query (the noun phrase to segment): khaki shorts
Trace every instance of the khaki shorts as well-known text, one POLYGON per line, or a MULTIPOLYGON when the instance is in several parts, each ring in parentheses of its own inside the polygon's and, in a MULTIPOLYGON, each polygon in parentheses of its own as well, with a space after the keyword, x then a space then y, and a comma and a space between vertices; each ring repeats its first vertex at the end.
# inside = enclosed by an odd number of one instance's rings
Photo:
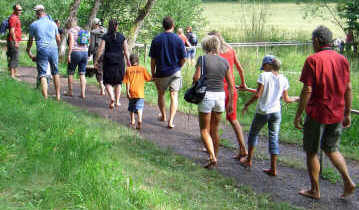
POLYGON ((172 75, 167 77, 155 78, 155 81, 157 88, 163 91, 167 90, 169 88, 170 91, 178 91, 181 89, 182 85, 182 80, 181 71, 178 71, 172 75))
POLYGON ((304 126, 303 147, 306 152, 314 153, 318 153, 320 148, 326 152, 333 152, 338 151, 338 147, 342 131, 342 123, 326 124, 322 124, 307 116, 305 120, 304 126))

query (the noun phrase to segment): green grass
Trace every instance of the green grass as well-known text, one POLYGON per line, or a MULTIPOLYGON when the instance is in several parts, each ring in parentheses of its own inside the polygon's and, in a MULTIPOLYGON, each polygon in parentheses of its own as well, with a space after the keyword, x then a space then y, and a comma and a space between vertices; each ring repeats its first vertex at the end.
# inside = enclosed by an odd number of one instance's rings
MULTIPOLYGON (((263 3, 265 4, 241 3, 247 1, 226 2, 205 2, 201 5, 204 9, 204 16, 207 20, 207 25, 206 30, 211 30, 216 29, 222 32, 230 30, 236 34, 236 38, 240 41, 248 40, 245 33, 253 24, 252 17, 256 17, 256 20, 259 20, 258 16, 261 11, 265 18, 261 20, 268 37, 279 38, 287 40, 292 40, 305 39, 306 35, 311 33, 317 26, 323 24, 330 28, 334 33, 334 37, 345 37, 340 28, 328 20, 323 20, 320 18, 304 19, 305 12, 304 8, 309 5, 303 4, 297 4, 293 1, 282 2, 278 3, 263 3), (274 36, 270 34, 274 32, 274 36)), ((233 40, 227 38, 228 42, 233 40)), ((273 40, 280 41, 275 39, 273 40)))
POLYGON ((159 149, 148 141, 144 140, 128 129, 65 104, 43 99, 39 92, 32 89, 28 85, 13 81, 0 73, 0 110, 2 114, 0 125, 0 209, 7 209, 292 209, 290 205, 283 203, 276 204, 268 200, 268 196, 255 194, 251 189, 245 186, 237 187, 236 181, 224 177, 213 171, 207 171, 187 159, 159 149))

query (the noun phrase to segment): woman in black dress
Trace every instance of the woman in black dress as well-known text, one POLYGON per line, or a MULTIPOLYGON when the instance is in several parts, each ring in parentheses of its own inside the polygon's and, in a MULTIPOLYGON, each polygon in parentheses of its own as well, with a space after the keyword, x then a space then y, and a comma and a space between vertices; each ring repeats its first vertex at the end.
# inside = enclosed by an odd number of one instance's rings
POLYGON ((124 36, 119 32, 117 32, 118 25, 117 20, 111 19, 109 22, 108 32, 102 38, 95 61, 95 67, 98 68, 98 60, 104 52, 103 61, 103 82, 106 88, 108 94, 110 98, 109 108, 112 109, 116 106, 118 108, 120 104, 119 102, 121 90, 122 81, 125 74, 125 59, 128 67, 130 65, 129 58, 127 48, 128 50, 127 42, 124 36))

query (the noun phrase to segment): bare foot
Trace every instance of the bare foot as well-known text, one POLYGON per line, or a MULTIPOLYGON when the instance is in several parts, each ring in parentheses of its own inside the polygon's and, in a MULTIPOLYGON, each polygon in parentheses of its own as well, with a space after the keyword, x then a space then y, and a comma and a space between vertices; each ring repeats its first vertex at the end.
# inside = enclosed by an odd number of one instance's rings
POLYGON ((240 160, 240 165, 246 168, 251 168, 252 164, 252 161, 248 160, 248 156, 247 158, 244 158, 240 160))
POLYGON ((277 172, 271 169, 264 169, 263 172, 270 176, 277 176, 277 172))
POLYGON ((138 122, 137 125, 136 129, 139 130, 141 130, 142 126, 142 122, 138 122))
POLYGON ((109 105, 109 109, 113 110, 115 105, 114 102, 114 100, 111 100, 109 105))
POLYGON ((158 120, 163 122, 166 121, 166 118, 161 115, 162 114, 158 114, 158 120))
POLYGON ((311 190, 303 190, 299 191, 299 194, 303 196, 318 200, 320 199, 320 193, 318 192, 314 192, 311 190))
POLYGON ((249 154, 242 154, 238 153, 238 154, 233 156, 233 159, 239 160, 239 161, 247 156, 249 154))
POLYGON ((355 191, 355 187, 356 187, 354 183, 349 183, 351 184, 345 184, 344 187, 344 192, 341 196, 341 198, 344 198, 342 199, 349 197, 347 196, 353 195, 354 191, 355 191))
POLYGON ((72 92, 68 91, 69 92, 65 92, 64 95, 65 96, 72 97, 72 95, 73 97, 72 92))
POLYGON ((217 163, 217 161, 215 160, 211 160, 203 167, 207 169, 211 169, 215 167, 216 167, 217 163))

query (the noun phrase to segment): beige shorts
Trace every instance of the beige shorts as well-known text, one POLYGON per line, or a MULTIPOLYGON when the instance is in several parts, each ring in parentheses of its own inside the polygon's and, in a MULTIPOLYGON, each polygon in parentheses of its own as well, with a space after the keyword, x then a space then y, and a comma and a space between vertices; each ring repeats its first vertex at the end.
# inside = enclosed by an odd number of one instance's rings
POLYGON ((182 78, 181 71, 177 71, 177 72, 170 76, 166 77, 156 78, 154 79, 156 84, 157 88, 163 91, 167 90, 169 88, 170 91, 178 91, 181 89, 182 85, 182 78))

